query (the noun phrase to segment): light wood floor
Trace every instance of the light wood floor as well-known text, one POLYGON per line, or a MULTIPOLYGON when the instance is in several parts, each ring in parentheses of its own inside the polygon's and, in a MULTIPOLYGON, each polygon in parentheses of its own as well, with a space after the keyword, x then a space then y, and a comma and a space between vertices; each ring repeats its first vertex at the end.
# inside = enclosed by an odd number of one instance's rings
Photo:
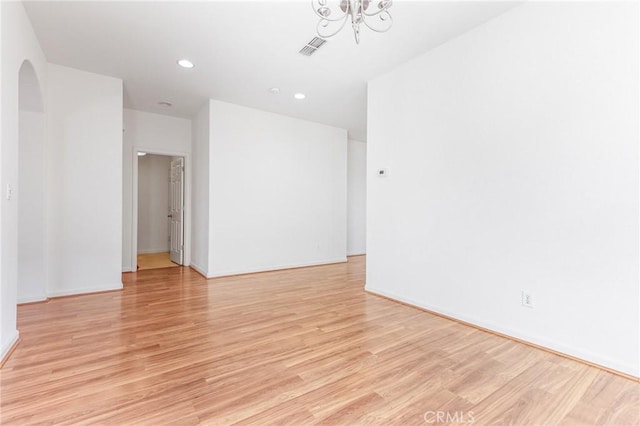
POLYGON ((143 270, 164 268, 169 267, 176 267, 180 266, 170 260, 170 252, 165 252, 161 253, 139 254, 137 256, 138 270, 143 270))
POLYGON ((0 372, 0 422, 4 425, 46 424, 181 425, 200 424, 340 424, 420 425, 437 423, 437 412, 447 412, 460 424, 474 419, 475 424, 576 424, 636 425, 640 423, 640 383, 387 300, 363 292, 364 256, 343 264, 208 280, 186 268, 169 268, 126 274, 124 291, 55 299, 45 303, 18 306, 18 323, 22 341, 0 372))

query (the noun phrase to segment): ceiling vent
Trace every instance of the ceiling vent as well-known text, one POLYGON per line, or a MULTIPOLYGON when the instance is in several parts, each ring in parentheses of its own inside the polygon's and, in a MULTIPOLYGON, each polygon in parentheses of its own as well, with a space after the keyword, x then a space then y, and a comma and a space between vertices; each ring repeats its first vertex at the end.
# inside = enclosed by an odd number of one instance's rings
POLYGON ((301 54, 305 56, 310 56, 316 52, 320 47, 326 43, 326 40, 322 38, 316 37, 315 37, 305 45, 299 52, 301 54))

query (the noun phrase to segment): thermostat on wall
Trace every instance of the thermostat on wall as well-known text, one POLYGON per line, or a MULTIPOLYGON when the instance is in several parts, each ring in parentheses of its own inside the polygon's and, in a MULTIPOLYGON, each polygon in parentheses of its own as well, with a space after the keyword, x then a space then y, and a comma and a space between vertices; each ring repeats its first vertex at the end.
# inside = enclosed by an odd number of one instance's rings
POLYGON ((389 170, 386 168, 380 168, 382 169, 378 169, 377 173, 378 177, 387 177, 389 174, 389 170))

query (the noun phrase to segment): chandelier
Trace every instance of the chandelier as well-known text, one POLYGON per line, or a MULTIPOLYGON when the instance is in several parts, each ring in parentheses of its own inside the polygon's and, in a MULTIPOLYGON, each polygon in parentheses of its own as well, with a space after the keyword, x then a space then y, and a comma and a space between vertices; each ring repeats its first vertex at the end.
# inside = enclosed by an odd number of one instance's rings
POLYGON ((342 13, 336 10, 338 16, 333 16, 333 10, 327 4, 328 0, 311 0, 314 11, 320 18, 316 28, 318 36, 325 39, 334 36, 343 29, 350 17, 356 43, 359 44, 360 38, 360 25, 363 24, 368 28, 377 32, 386 32, 392 27, 392 18, 388 10, 392 4, 392 0, 379 0, 375 6, 374 1, 366 0, 340 0, 339 7, 342 13))

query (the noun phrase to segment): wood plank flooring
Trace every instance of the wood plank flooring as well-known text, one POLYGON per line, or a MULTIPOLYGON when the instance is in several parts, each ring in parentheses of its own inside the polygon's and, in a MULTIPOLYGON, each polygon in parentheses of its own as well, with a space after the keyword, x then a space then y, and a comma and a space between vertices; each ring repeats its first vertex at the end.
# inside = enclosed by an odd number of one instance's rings
POLYGON ((56 299, 18 307, 18 323, 22 341, 0 372, 0 422, 4 425, 49 424, 154 425, 214 425, 323 424, 350 425, 491 424, 639 425, 640 421, 640 383, 363 292, 365 257, 355 257, 349 263, 207 280, 188 268, 168 268, 125 274, 123 291, 56 299))
POLYGON ((181 266, 171 261, 169 252, 160 253, 138 254, 137 261, 138 271, 142 270, 155 269, 170 267, 177 267, 181 266))

